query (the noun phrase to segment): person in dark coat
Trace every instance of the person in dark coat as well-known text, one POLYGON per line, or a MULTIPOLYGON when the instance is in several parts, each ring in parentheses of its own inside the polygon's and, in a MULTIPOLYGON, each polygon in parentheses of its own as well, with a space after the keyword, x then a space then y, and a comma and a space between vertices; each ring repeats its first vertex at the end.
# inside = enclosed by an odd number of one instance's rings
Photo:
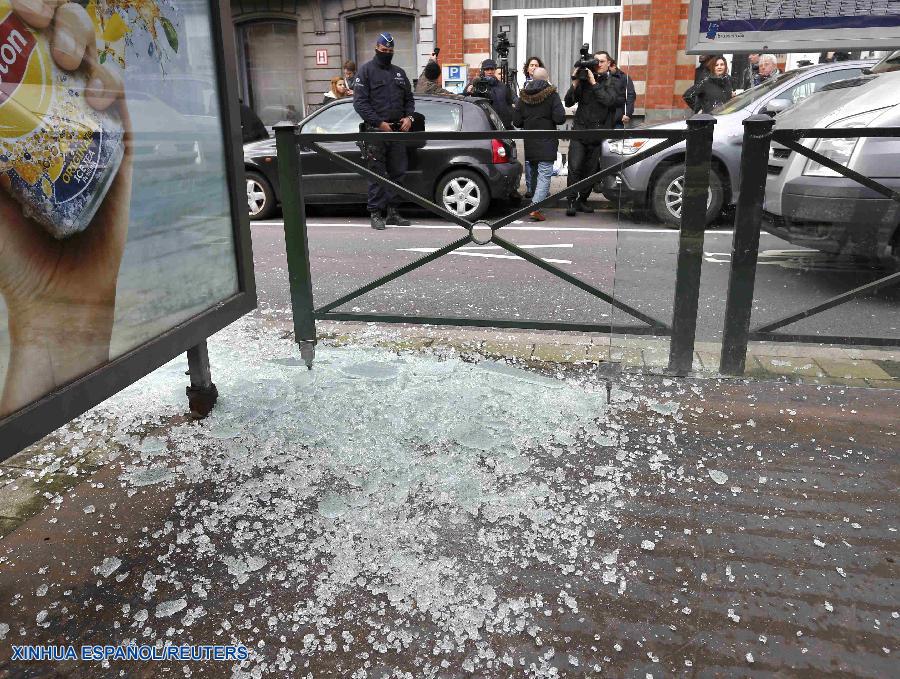
MULTIPOLYGON (((525 87, 532 80, 534 71, 538 68, 545 68, 543 61, 537 56, 530 56, 524 65, 522 71, 524 77, 525 87)), ((531 173, 531 168, 529 164, 525 163, 524 171, 526 191, 526 198, 530 200, 532 196, 530 192, 532 184, 531 173)))
MULTIPOLYGON (((590 130, 609 129, 612 116, 616 106, 617 92, 609 75, 609 61, 603 54, 595 59, 596 67, 587 70, 587 80, 577 79, 578 67, 572 71, 572 83, 564 98, 565 106, 570 108, 578 104, 573 120, 572 130, 590 130)), ((569 146, 567 186, 571 186, 586 177, 597 172, 602 146, 602 139, 591 140, 571 139, 569 146)), ((589 213, 594 209, 585 202, 592 191, 587 187, 576 196, 569 196, 566 216, 575 216, 578 211, 589 213)))
POLYGON ((415 92, 423 94, 434 94, 451 95, 452 93, 439 85, 437 81, 440 77, 441 73, 440 67, 435 60, 431 59, 425 66, 416 84, 415 92))
MULTIPOLYGON (((375 48, 375 58, 360 67, 354 86, 354 108, 363 120, 367 131, 382 131, 388 138, 393 131, 408 132, 412 127, 415 104, 411 84, 403 69, 392 64, 394 49, 394 40, 390 33, 384 32, 378 37, 375 48)), ((393 182, 402 185, 408 168, 408 148, 406 144, 386 142, 369 145, 368 168, 379 175, 389 177, 393 182)), ((370 214, 370 222, 373 229, 383 230, 386 224, 405 226, 411 223, 397 212, 401 198, 379 183, 370 181, 367 204, 370 214)))
MULTIPOLYGON (((481 77, 487 80, 489 87, 487 96, 491 102, 492 106, 506 127, 512 127, 513 99, 508 87, 496 77, 497 65, 493 59, 487 59, 482 62, 481 71, 481 77)), ((473 92, 474 81, 465 88, 464 93, 470 96, 473 92)))
POLYGON ((758 53, 751 53, 746 55, 736 55, 733 62, 733 68, 731 72, 731 79, 733 90, 747 90, 758 84, 759 70, 759 59, 761 55, 758 53), (739 60, 742 65, 739 67, 739 60))
POLYGON ((625 72, 618 68, 616 60, 611 58, 610 74, 617 91, 617 105, 612 118, 612 125, 613 129, 624 129, 625 125, 630 121, 634 113, 636 93, 633 81, 625 72))
POLYGON ((709 73, 707 66, 707 62, 715 55, 704 54, 699 56, 698 61, 699 62, 695 70, 694 84, 696 85, 705 80, 709 73))
POLYGON ((733 90, 730 75, 729 77, 727 62, 724 57, 717 56, 707 62, 709 69, 708 77, 699 84, 691 88, 693 97, 686 93, 685 98, 691 106, 694 113, 710 113, 717 107, 725 103, 731 99, 733 90))
MULTIPOLYGON (((539 67, 533 71, 532 78, 519 93, 518 103, 513 113, 513 125, 526 130, 554 130, 565 121, 566 114, 556 87, 550 84, 547 70, 539 67)), ((547 139, 526 139, 524 145, 526 162, 531 168, 528 190, 533 197, 533 202, 540 202, 548 197, 552 172, 558 149, 558 140, 554 138, 547 139)), ((531 221, 545 221, 546 217, 537 209, 530 213, 531 221)))
POLYGON ((269 138, 268 132, 264 124, 256 113, 239 98, 243 144, 269 138))

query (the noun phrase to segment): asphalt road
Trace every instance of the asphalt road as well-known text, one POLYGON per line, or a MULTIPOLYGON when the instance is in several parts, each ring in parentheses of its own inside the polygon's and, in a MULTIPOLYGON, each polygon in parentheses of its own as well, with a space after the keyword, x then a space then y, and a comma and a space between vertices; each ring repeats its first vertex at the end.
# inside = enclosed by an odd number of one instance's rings
MULTIPOLYGON (((622 312, 493 245, 470 245, 346 304, 342 311, 587 322, 641 324, 622 312)), ((504 237, 646 314, 671 324, 679 233, 656 222, 609 209, 568 219, 561 210, 547 210, 547 223, 520 222, 501 229, 504 237)), ((309 218, 309 237, 315 302, 317 307, 463 236, 462 228, 431 219, 426 212, 409 212, 414 224, 409 227, 390 227, 381 233, 370 229, 363 209, 340 206, 317 209, 309 218)), ((761 238, 752 327, 799 311, 887 274, 867 264, 837 260, 817 251, 798 248, 765 232, 761 238)), ((900 286, 853 301, 792 325, 784 331, 822 335, 900 337, 900 286)), ((721 339, 733 233, 727 220, 706 232, 697 340, 721 339)), ((260 308, 282 314, 290 305, 282 220, 251 223, 260 308)))

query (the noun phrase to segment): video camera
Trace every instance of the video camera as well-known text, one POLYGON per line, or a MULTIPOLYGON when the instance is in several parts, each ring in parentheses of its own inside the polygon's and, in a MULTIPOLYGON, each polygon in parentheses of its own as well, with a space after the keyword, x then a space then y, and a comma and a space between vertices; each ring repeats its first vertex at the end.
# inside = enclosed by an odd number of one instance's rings
POLYGON ((573 65, 577 69, 576 74, 572 76, 572 80, 584 81, 588 81, 588 70, 594 71, 600 63, 590 52, 589 44, 586 43, 581 46, 579 60, 573 65))
POLYGON ((473 96, 489 98, 491 87, 490 81, 482 75, 472 80, 472 94, 473 96))
POLYGON ((512 46, 509 40, 507 32, 501 31, 496 35, 493 47, 498 56, 502 60, 508 59, 510 48, 512 46))

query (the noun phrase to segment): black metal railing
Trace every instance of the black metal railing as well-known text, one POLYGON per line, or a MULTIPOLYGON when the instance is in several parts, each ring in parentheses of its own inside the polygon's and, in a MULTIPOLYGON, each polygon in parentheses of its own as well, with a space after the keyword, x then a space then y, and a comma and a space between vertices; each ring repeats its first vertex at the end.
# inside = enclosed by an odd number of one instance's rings
POLYGON ((598 141, 605 139, 647 138, 664 140, 539 201, 523 207, 497 220, 471 222, 322 145, 334 142, 384 142, 384 133, 300 134, 295 124, 282 123, 275 127, 295 335, 306 363, 311 368, 316 340, 316 320, 326 320, 510 328, 671 336, 668 370, 671 374, 686 375, 692 368, 696 328, 714 119, 706 114, 688 119, 686 129, 640 130, 447 132, 391 133, 391 142, 419 142, 433 140, 468 140, 558 138, 598 141), (540 208, 554 204, 560 197, 576 195, 599 181, 681 142, 686 141, 686 167, 672 323, 667 323, 520 248, 498 234, 502 228, 540 208), (390 188, 401 197, 466 230, 466 235, 318 308, 314 305, 299 148, 311 149, 337 165, 390 188), (492 243, 640 321, 641 325, 619 325, 612 322, 576 323, 546 321, 375 314, 336 311, 341 306, 466 245, 492 243))
POLYGON ((809 318, 867 294, 900 284, 900 271, 891 273, 810 307, 750 330, 751 319, 768 163, 771 144, 774 140, 792 152, 797 153, 900 204, 900 193, 872 179, 841 165, 801 144, 800 139, 872 137, 900 137, 900 128, 794 129, 773 130, 775 122, 769 115, 755 115, 744 121, 745 128, 741 164, 741 176, 735 223, 720 363, 720 371, 725 374, 740 375, 744 373, 748 341, 761 341, 883 346, 900 345, 898 338, 866 336, 815 335, 775 331, 804 319, 809 318))

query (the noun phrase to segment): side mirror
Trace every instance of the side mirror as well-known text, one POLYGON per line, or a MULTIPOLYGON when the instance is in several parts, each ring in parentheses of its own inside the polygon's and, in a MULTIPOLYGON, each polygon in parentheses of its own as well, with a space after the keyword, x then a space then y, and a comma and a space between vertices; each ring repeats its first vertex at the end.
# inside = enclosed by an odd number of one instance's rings
POLYGON ((794 103, 788 99, 775 98, 777 99, 770 100, 759 112, 765 114, 775 117, 774 116, 790 107, 794 103))

